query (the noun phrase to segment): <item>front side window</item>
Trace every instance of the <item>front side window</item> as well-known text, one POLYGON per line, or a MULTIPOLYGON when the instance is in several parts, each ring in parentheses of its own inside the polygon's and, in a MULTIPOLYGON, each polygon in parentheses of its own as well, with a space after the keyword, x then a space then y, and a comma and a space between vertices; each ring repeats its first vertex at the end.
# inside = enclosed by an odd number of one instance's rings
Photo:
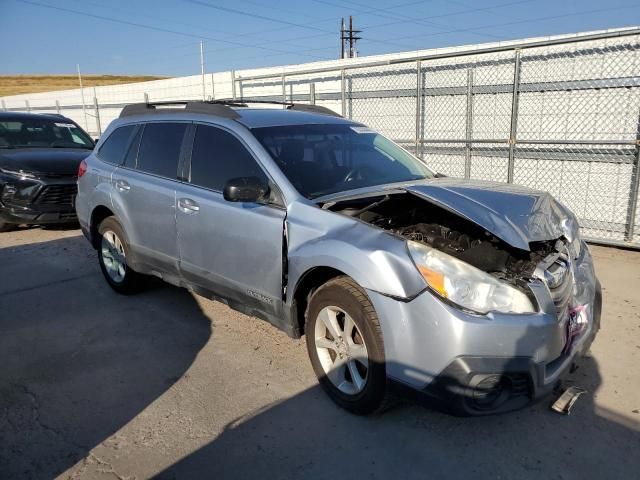
POLYGON ((181 147, 188 124, 186 123, 151 123, 145 124, 138 152, 137 167, 140 170, 157 175, 173 179, 177 178, 177 172, 181 147))
POLYGON ((397 182, 433 178, 434 174, 425 164, 383 136, 365 127, 353 125, 310 124, 257 128, 251 129, 255 136, 270 154, 296 189, 304 196, 311 199, 324 195, 341 192, 352 189, 397 182))
POLYGON ((267 184, 267 177, 244 145, 233 135, 219 128, 203 125, 197 125, 192 152, 190 183, 217 191, 222 191, 227 182, 231 179, 241 177, 259 177, 267 184))
POLYGON ((13 118, 3 118, 0 122, 0 148, 68 148, 93 149, 94 143, 87 133, 74 123, 64 118, 54 120, 47 118, 17 117, 13 118))
POLYGON ((99 148, 98 153, 99 158, 104 161, 113 164, 118 165, 122 164, 125 153, 135 129, 135 125, 125 125, 114 130, 99 148))

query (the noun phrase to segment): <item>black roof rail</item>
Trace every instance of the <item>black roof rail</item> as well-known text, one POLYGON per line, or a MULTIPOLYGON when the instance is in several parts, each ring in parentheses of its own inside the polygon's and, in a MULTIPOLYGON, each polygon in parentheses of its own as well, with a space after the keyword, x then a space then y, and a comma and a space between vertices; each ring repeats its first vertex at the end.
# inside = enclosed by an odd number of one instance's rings
POLYGON ((246 107, 250 104, 265 104, 284 105, 289 110, 299 111, 329 115, 342 118, 342 116, 329 108, 317 105, 296 103, 292 102, 287 102, 275 100, 269 100, 245 98, 241 98, 239 99, 222 99, 209 101, 212 103, 216 103, 241 107, 246 107))
POLYGON ((308 112, 322 114, 343 118, 340 114, 326 107, 310 104, 301 104, 295 103, 290 106, 286 108, 289 110, 308 112))
POLYGON ((154 114, 166 112, 175 113, 176 109, 167 108, 165 109, 159 107, 184 106, 184 110, 188 112, 208 114, 226 118, 235 119, 241 117, 232 107, 248 107, 248 104, 270 104, 286 106, 286 110, 290 110, 329 115, 342 118, 341 115, 328 108, 322 106, 279 101, 246 99, 218 99, 220 100, 200 101, 164 101, 158 102, 133 104, 125 106, 121 112, 120 117, 137 115, 154 114))
POLYGON ((202 113, 226 118, 235 119, 241 116, 226 104, 202 101, 163 101, 161 102, 145 103, 133 104, 125 106, 121 112, 119 117, 124 117, 128 116, 164 113, 175 113, 177 109, 163 108, 158 109, 157 106, 164 107, 179 106, 184 105, 184 111, 194 113, 202 113))

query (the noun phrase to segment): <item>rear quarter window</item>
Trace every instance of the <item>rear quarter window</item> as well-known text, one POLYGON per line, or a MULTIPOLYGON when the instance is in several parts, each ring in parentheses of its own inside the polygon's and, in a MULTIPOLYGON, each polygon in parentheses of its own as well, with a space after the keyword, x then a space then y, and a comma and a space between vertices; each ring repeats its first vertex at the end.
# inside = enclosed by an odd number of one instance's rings
POLYGON ((98 150, 98 157, 102 160, 108 163, 119 165, 123 162, 127 148, 134 133, 136 128, 136 125, 128 125, 117 128, 113 131, 98 150))

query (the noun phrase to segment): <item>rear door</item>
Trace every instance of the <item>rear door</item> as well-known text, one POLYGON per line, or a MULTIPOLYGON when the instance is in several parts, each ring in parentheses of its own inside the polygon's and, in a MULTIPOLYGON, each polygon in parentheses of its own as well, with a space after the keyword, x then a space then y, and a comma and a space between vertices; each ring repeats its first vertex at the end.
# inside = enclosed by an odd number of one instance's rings
POLYGON ((175 209, 176 188, 179 162, 189 122, 154 122, 143 124, 123 165, 112 174, 113 201, 137 261, 142 262, 152 269, 165 273, 178 275, 178 254, 176 236, 175 209))
POLYGON ((177 209, 176 213, 181 273, 185 279, 213 291, 223 297, 237 301, 265 313, 279 315, 282 308, 282 249, 285 209, 275 204, 244 203, 228 202, 223 198, 222 190, 229 179, 246 176, 259 176, 268 181, 267 176, 245 144, 233 133, 222 128, 201 124, 196 124, 187 181, 177 187, 177 209))

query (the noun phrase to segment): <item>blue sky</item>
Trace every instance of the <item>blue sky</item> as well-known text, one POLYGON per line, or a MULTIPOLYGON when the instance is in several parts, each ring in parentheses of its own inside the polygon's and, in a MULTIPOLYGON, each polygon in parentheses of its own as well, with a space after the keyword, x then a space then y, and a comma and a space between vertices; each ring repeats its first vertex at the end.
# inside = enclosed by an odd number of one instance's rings
POLYGON ((207 72, 338 58, 339 53, 339 21, 342 16, 354 15, 354 28, 363 29, 358 47, 360 55, 385 53, 626 26, 640 25, 640 6, 637 0, 422 0, 235 0, 0 0, 0 74, 40 73, 44 74, 73 73, 78 62, 84 73, 186 75, 199 73, 199 40, 205 41, 205 63, 207 72))

